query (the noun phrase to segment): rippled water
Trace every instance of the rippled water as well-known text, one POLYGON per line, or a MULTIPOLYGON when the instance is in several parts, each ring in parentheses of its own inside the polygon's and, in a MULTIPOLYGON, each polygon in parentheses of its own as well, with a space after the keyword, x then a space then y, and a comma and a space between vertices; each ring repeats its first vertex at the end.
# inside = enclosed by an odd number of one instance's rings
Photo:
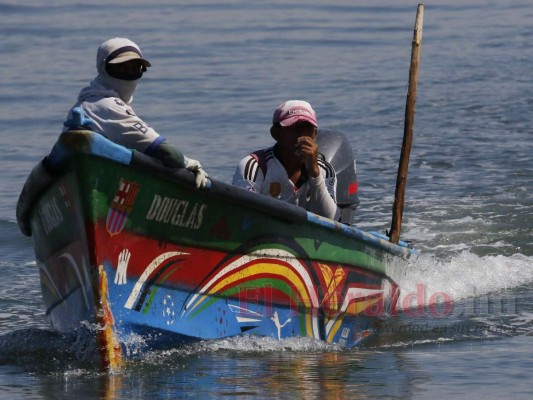
POLYGON ((405 269, 393 272, 402 290, 399 314, 381 324, 378 335, 361 348, 348 351, 305 339, 281 341, 247 338, 205 343, 172 351, 141 354, 116 375, 100 374, 87 359, 84 344, 50 331, 41 305, 40 288, 31 239, 23 237, 16 226, 14 208, 24 180, 35 163, 49 151, 80 88, 93 78, 97 44, 113 36, 127 36, 139 43, 153 66, 140 84, 133 104, 138 114, 191 157, 199 159, 210 175, 229 182, 237 161, 248 152, 270 145, 269 123, 272 110, 284 99, 301 98, 312 102, 322 127, 347 132, 357 157, 361 204, 354 223, 361 228, 383 231, 389 227, 403 126, 405 97, 416 2, 284 1, 108 1, 77 4, 63 0, 14 2, 1 0, 0 120, 2 124, 0 194, 0 399, 237 397, 316 398, 482 398, 532 398, 529 382, 533 325, 533 256, 532 235, 533 185, 532 72, 533 9, 528 1, 437 1, 426 4, 414 137, 407 189, 402 238, 412 240, 422 254, 405 269))

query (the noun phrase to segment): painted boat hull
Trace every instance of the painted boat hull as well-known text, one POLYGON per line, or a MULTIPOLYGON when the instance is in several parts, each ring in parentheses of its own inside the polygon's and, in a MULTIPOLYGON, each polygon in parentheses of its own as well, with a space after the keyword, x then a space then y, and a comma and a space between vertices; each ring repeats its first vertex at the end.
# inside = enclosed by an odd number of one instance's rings
POLYGON ((208 190, 196 190, 187 171, 173 171, 166 169, 150 158, 112 144, 97 134, 80 130, 77 138, 62 136, 60 152, 55 149, 54 173, 46 179, 32 179, 47 183, 35 193, 28 194, 29 186, 21 194, 19 224, 24 232, 33 235, 44 301, 53 328, 63 332, 73 332, 84 326, 93 329, 104 367, 117 366, 126 353, 129 337, 141 337, 148 348, 161 348, 198 340, 223 338, 246 334, 284 338, 297 336, 310 337, 352 348, 372 332, 378 319, 394 313, 399 290, 387 272, 410 257, 411 250, 354 228, 319 217, 300 208, 213 181, 208 190))

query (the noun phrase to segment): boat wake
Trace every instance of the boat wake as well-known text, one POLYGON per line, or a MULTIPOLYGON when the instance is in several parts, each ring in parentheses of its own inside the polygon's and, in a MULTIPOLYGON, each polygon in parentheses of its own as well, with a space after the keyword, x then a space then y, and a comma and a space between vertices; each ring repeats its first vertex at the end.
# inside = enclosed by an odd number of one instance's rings
POLYGON ((192 344, 176 348, 165 350, 159 350, 145 353, 142 357, 142 361, 150 364, 166 364, 170 360, 183 357, 184 359, 205 354, 226 356, 233 353, 242 355, 246 354, 251 356, 265 354, 285 352, 302 353, 316 353, 335 352, 346 351, 342 347, 324 342, 313 338, 299 337, 289 338, 280 340, 269 337, 262 337, 245 335, 230 338, 213 340, 207 340, 192 344))
POLYGON ((532 257, 516 254, 510 256, 496 255, 479 256, 468 251, 464 251, 446 261, 439 260, 433 255, 421 255, 402 269, 396 269, 391 275, 401 287, 401 294, 398 301, 398 308, 392 318, 383 321, 372 338, 365 343, 369 346, 381 348, 410 346, 472 340, 489 340, 512 336, 533 335, 533 321, 531 288, 533 281, 532 257))
POLYGON ((402 270, 391 271, 392 278, 397 282, 401 289, 398 308, 403 309, 413 308, 448 302, 457 302, 465 299, 483 296, 490 296, 500 291, 521 286, 533 282, 533 258, 520 254, 514 254, 510 256, 498 255, 479 256, 466 250, 444 262, 429 254, 421 255, 411 262, 402 270))

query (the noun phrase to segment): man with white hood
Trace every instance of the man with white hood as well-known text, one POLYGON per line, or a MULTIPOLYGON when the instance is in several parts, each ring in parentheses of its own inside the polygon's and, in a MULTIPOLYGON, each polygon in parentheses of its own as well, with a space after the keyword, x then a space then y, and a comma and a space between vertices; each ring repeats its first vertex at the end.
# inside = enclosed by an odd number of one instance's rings
POLYGON ((91 81, 89 86, 81 89, 77 102, 69 112, 67 120, 72 119, 72 110, 76 107, 81 107, 87 117, 94 121, 91 129, 101 134, 110 140, 125 147, 133 149, 161 160, 166 166, 174 168, 185 168, 192 171, 195 175, 195 182, 197 187, 207 187, 207 175, 198 161, 185 157, 180 151, 170 144, 143 120, 137 116, 130 105, 139 80, 151 65, 149 61, 143 58, 140 48, 131 40, 124 38, 113 38, 102 43, 98 49, 96 65, 98 74, 95 79, 91 81))

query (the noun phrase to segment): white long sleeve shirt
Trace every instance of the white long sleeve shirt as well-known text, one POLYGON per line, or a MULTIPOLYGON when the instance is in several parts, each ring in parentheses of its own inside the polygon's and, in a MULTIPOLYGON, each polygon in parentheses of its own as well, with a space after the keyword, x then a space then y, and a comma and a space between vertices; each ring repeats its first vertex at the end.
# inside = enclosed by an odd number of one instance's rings
POLYGON ((239 163, 233 176, 233 185, 255 192, 273 197, 304 208, 314 213, 331 219, 338 220, 340 213, 336 203, 336 175, 332 166, 326 161, 319 157, 318 162, 320 173, 316 178, 310 177, 298 187, 290 179, 284 167, 279 160, 275 157, 273 147, 263 150, 257 151, 243 158, 239 163))

